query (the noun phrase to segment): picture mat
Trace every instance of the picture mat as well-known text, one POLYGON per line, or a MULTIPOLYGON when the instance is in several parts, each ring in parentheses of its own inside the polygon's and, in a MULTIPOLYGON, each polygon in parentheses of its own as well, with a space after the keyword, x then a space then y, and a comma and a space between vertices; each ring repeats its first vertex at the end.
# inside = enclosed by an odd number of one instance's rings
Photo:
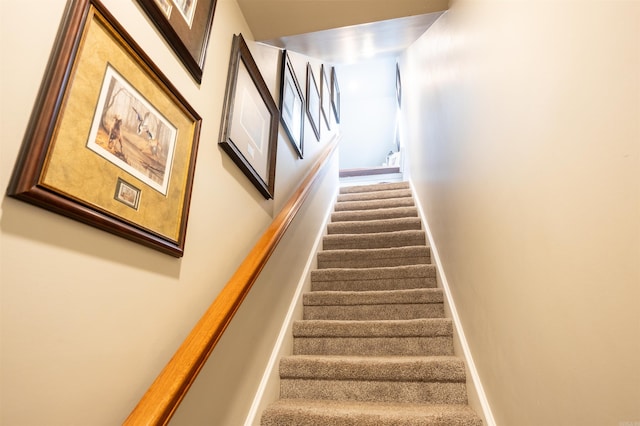
POLYGON ((236 98, 231 115, 236 118, 231 123, 229 138, 259 176, 265 183, 269 181, 268 156, 269 135, 271 116, 243 61, 239 60, 236 86, 236 98))
POLYGON ((40 178, 39 184, 65 195, 77 201, 175 241, 179 237, 195 128, 195 123, 174 101, 148 72, 146 68, 131 55, 101 16, 95 14, 90 16, 84 31, 83 38, 72 72, 69 85, 46 158, 45 166, 40 178), (108 63, 121 73, 141 95, 148 99, 161 114, 178 129, 171 177, 166 196, 162 194, 86 147, 87 141, 101 89, 101 83, 108 63), (137 211, 115 200, 113 195, 119 177, 144 191, 142 201, 137 211))
POLYGON ((285 62, 284 67, 284 71, 282 109, 282 119, 285 123, 289 136, 296 147, 300 156, 302 156, 302 145, 304 118, 304 106, 299 96, 298 90, 296 86, 295 77, 292 72, 287 63, 285 62))

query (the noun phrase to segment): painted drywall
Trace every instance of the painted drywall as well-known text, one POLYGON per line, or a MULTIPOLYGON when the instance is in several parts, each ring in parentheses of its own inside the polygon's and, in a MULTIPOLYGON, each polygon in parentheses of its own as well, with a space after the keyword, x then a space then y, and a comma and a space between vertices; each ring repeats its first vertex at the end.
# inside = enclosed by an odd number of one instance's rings
MULTIPOLYGON (((333 134, 325 131, 322 141, 307 141, 304 160, 297 159, 282 128, 278 144, 275 201, 266 201, 217 144, 233 33, 243 33, 274 97, 279 89, 277 50, 251 42, 251 34, 235 0, 218 0, 201 86, 194 82, 136 3, 128 0, 103 0, 106 6, 203 118, 184 255, 180 260, 6 196, 2 198, 0 226, 1 330, 0 423, 10 425, 114 425, 123 421, 283 205, 333 134)), ((65 4, 65 0, 39 0, 26 7, 20 2, 0 2, 0 52, 3 58, 0 86, 1 131, 0 186, 7 187, 47 63, 65 4)), ((210 374, 235 384, 215 382, 233 401, 247 401, 247 407, 237 404, 228 407, 223 415, 233 420, 245 415, 260 377, 245 380, 220 373, 247 369, 246 358, 229 356, 236 348, 246 350, 246 341, 228 333, 255 335, 274 319, 268 317, 254 322, 243 320, 243 327, 232 326, 222 342, 225 355, 213 355, 224 360, 207 367, 210 374)), ((259 302, 253 298, 252 307, 279 304, 279 293, 262 290, 259 302)), ((261 345, 249 359, 262 369, 272 350, 261 345)), ((328 183, 320 189, 331 192, 335 183, 328 183)), ((269 316, 270 309, 260 308, 269 316)))
POLYGON ((390 151, 397 151, 394 136, 397 106, 396 93, 396 59, 392 57, 366 60, 351 64, 342 64, 337 66, 338 80, 340 85, 341 101, 340 121, 342 138, 340 145, 340 169, 362 168, 382 166, 390 151))
POLYGON ((536 1, 505 2, 476 0, 452 2, 451 8, 401 58, 403 85, 403 134, 409 148, 409 172, 427 216, 479 375, 498 425, 624 425, 640 423, 640 313, 640 18, 640 3, 629 1, 540 2, 536 1))

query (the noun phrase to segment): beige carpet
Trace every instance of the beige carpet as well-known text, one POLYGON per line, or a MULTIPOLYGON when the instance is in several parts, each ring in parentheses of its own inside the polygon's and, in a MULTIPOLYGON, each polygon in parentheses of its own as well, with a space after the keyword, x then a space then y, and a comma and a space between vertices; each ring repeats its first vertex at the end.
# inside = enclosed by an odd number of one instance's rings
POLYGON ((311 272, 311 292, 303 295, 304 319, 293 324, 294 354, 281 359, 279 369, 281 381, 280 398, 262 413, 261 426, 388 425, 444 425, 477 426, 483 423, 468 405, 464 361, 453 354, 452 321, 444 317, 443 294, 436 286, 436 274, 408 182, 342 188, 324 238, 322 251, 317 254, 318 269, 311 272))

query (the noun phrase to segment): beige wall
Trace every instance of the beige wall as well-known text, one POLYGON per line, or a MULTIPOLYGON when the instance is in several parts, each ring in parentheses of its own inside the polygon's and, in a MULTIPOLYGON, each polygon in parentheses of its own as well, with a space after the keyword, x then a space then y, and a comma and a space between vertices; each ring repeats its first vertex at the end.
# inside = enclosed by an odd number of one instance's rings
POLYGON ((618 425, 640 420, 640 96, 640 3, 633 1, 534 2, 454 1, 449 11, 402 57, 404 135, 410 149, 410 172, 433 233, 474 360, 498 425, 618 425))
MULTIPOLYGON (((218 0, 202 84, 196 85, 133 0, 104 0, 105 4, 203 118, 184 257, 179 260, 39 208, 3 196, 1 207, 1 390, 0 425, 117 425, 125 418, 245 256, 316 159, 332 134, 325 131, 321 144, 308 136, 303 160, 297 159, 282 128, 279 135, 275 201, 266 201, 217 145, 232 35, 242 31, 276 100, 279 85, 277 51, 251 42, 251 34, 235 0, 218 0)), ((7 187, 65 4, 65 0, 40 0, 32 3, 0 1, 1 108, 0 187, 7 187)), ((286 311, 279 305, 291 299, 291 283, 284 282, 278 291, 254 288, 261 296, 247 299, 260 316, 252 317, 244 310, 239 311, 241 328, 232 325, 220 344, 224 349, 213 366, 207 367, 208 377, 213 377, 218 390, 210 398, 220 400, 219 409, 232 425, 246 414, 261 376, 232 374, 264 368, 271 351, 270 345, 286 311), (253 336, 258 350, 251 351, 245 336, 253 336)), ((326 202, 327 194, 332 194, 338 180, 326 178, 314 203, 326 202)), ((300 269, 297 257, 284 268, 275 266, 270 269, 272 276, 300 269)), ((315 233, 297 235, 296 245, 304 248, 312 245, 315 233)), ((305 217, 320 229, 318 212, 305 210, 305 217)), ((307 58, 297 57, 297 69, 304 69, 307 58)), ((312 60, 317 73, 321 65, 312 60)))

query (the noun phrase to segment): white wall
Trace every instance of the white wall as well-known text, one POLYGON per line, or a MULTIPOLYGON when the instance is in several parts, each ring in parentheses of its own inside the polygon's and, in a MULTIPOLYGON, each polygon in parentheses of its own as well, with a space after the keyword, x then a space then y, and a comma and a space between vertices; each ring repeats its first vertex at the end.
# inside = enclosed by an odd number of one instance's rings
MULTIPOLYGON (((279 85, 277 51, 250 42, 252 37, 235 0, 218 0, 202 84, 196 85, 136 3, 128 0, 103 0, 105 4, 203 118, 184 257, 177 259, 20 201, 3 197, 1 206, 0 233, 1 321, 1 425, 110 425, 122 422, 285 202, 333 134, 325 131, 323 141, 307 141, 304 160, 298 160, 282 128, 278 144, 275 201, 266 201, 217 144, 233 33, 243 33, 276 100, 279 85)), ((26 5, 20 2, 0 2, 0 53, 3 58, 0 86, 1 131, 0 186, 7 187, 65 5, 65 0, 40 0, 26 5)), ((282 293, 254 287, 262 295, 260 299, 250 296, 251 306, 264 314, 252 320, 240 311, 242 330, 232 326, 220 343, 224 348, 223 360, 206 369, 216 382, 221 404, 232 400, 237 403, 221 408, 230 425, 245 415, 260 378, 227 374, 265 366, 271 350, 264 342, 273 339, 273 323, 279 324, 284 313, 278 305, 282 293), (250 356, 228 356, 239 350, 245 354, 248 343, 243 336, 262 335, 264 339, 250 356)), ((318 196, 321 200, 334 190, 338 178, 326 180, 318 196)), ((304 69, 307 58, 298 57, 296 67, 304 69)), ((308 245, 314 233, 305 240, 303 232, 298 245, 308 245)), ((285 301, 291 286, 284 282, 285 301)), ((315 212, 305 216, 314 221, 315 212)), ((321 64, 311 60, 318 71, 321 64)))
POLYGON ((343 138, 340 145, 340 169, 361 168, 381 166, 385 162, 388 152, 395 149, 395 140, 394 136, 397 104, 395 87, 396 79, 396 59, 392 57, 367 60, 352 64, 344 64, 336 66, 341 94, 341 131, 343 138))
POLYGON ((427 215, 479 374, 498 425, 621 425, 640 421, 640 309, 640 4, 633 1, 597 1, 567 2, 455 0, 450 9, 402 58, 404 95, 403 124, 410 151, 410 174, 427 215))

